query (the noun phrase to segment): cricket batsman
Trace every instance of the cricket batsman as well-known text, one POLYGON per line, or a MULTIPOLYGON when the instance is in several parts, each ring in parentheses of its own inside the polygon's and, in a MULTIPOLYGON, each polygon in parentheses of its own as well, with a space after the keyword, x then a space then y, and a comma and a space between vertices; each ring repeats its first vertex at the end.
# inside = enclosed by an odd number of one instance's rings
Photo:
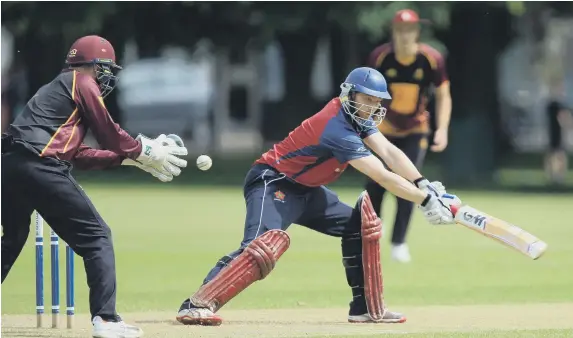
POLYGON ((244 236, 239 249, 221 258, 205 278, 202 286, 180 306, 176 319, 185 325, 220 325, 223 319, 216 314, 220 308, 255 281, 265 278, 274 268, 279 258, 289 247, 289 236, 285 231, 291 224, 295 223, 324 234, 341 238, 343 263, 352 293, 348 321, 355 323, 400 323, 406 320, 404 315, 388 310, 383 301, 379 240, 381 236, 381 221, 375 214, 367 192, 362 192, 354 208, 340 201, 337 195, 325 186, 335 181, 350 165, 396 195, 419 205, 426 219, 433 224, 453 224, 453 217, 448 205, 439 198, 433 185, 423 177, 406 155, 386 139, 377 129, 387 111, 380 105, 391 98, 383 75, 375 69, 364 67, 354 69, 342 84, 340 96, 331 100, 321 111, 304 121, 283 140, 258 159, 247 174, 244 183, 244 196, 246 204, 246 215, 244 236), (387 170, 379 158, 373 155, 371 150, 383 159, 394 172, 387 170), (418 188, 411 182, 419 182, 418 188))
MULTIPOLYGON (((392 100, 389 104, 386 117, 379 127, 380 131, 390 142, 401 150, 420 169, 426 153, 430 131, 429 114, 426 109, 431 91, 435 91, 436 113, 436 128, 430 149, 435 152, 442 152, 448 144, 448 131, 452 106, 449 82, 444 59, 440 53, 431 47, 418 42, 420 31, 420 23, 424 22, 415 11, 406 9, 397 12, 393 19, 392 30, 392 42, 379 46, 371 53, 368 64, 382 73, 387 80, 392 100)), ((406 241, 406 236, 414 204, 406 199, 397 197, 397 209, 391 241, 392 245, 392 258, 400 262, 408 262, 412 259, 406 241)), ((366 185, 377 215, 381 217, 381 206, 386 189, 374 180, 368 179, 366 185)))
POLYGON ((2 283, 20 254, 28 236, 32 212, 36 209, 52 228, 84 261, 89 289, 89 299, 93 330, 93 337, 112 338, 127 337, 141 337, 143 333, 141 329, 123 322, 116 310, 116 295, 117 287, 114 250, 110 228, 102 218, 86 194, 71 174, 72 168, 99 169, 122 165, 135 165, 165 182, 178 175, 187 162, 176 156, 187 155, 187 150, 175 135, 172 140, 163 135, 156 139, 150 139, 141 135, 134 139, 112 120, 104 104, 103 98, 112 91, 118 79, 116 73, 121 67, 117 65, 113 46, 104 38, 97 36, 85 36, 74 42, 67 55, 65 68, 53 81, 41 87, 2 136, 2 214, 3 237, 1 241, 2 283), (82 143, 89 128, 104 150, 90 148, 82 143))

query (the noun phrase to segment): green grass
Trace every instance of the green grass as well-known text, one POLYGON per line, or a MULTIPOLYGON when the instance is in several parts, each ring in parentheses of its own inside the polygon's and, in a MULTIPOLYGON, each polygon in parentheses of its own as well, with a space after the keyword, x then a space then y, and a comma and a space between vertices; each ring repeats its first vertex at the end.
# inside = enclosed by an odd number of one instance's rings
MULTIPOLYGON (((479 338, 545 338, 549 337, 554 338, 570 338, 573 334, 573 330, 517 330, 515 331, 489 331, 465 333, 428 333, 406 334, 399 334, 394 336, 401 338, 479 338)), ((329 337, 344 338, 363 338, 388 337, 388 334, 379 334, 375 335, 343 336, 338 335, 332 336, 327 335, 323 336, 314 336, 314 338, 325 338, 329 337)), ((298 338, 302 338, 305 336, 297 337, 298 338)))
MULTIPOLYGON (((549 250, 540 260, 534 261, 495 242, 459 226, 431 226, 424 221, 419 211, 415 210, 409 235, 413 263, 403 265, 390 261, 388 240, 394 217, 394 199, 390 197, 385 201, 384 215, 386 231, 382 252, 386 300, 392 304, 404 305, 529 303, 544 302, 573 302, 573 275, 570 268, 573 261, 573 195, 491 193, 454 191, 467 203, 490 214, 515 223, 549 243, 549 250)), ((117 259, 119 312, 174 311, 200 284, 206 273, 220 257, 237 248, 242 238, 245 207, 241 188, 197 188, 158 184, 154 187, 96 185, 90 184, 83 187, 113 231, 117 259)), ((252 286, 227 305, 225 309, 346 307, 351 297, 342 266, 339 240, 294 225, 290 227, 291 247, 284 255, 274 272, 263 281, 252 286)), ((35 305, 34 238, 32 229, 26 247, 2 287, 2 314, 33 314, 35 305)), ((87 288, 81 259, 76 256, 76 308, 79 313, 88 313, 87 288)), ((529 331, 524 335, 517 333, 506 337, 565 337, 565 331, 529 331)), ((45 305, 50 305, 49 248, 45 249, 45 305)), ((338 189, 341 199, 352 205, 360 191, 360 187, 338 189)), ((62 304, 65 304, 64 253, 62 244, 60 256, 62 304)), ((505 333, 484 332, 470 337, 500 337, 505 333)), ((469 337, 462 333, 438 337, 469 337)), ((434 337, 428 334, 411 337, 434 337)))

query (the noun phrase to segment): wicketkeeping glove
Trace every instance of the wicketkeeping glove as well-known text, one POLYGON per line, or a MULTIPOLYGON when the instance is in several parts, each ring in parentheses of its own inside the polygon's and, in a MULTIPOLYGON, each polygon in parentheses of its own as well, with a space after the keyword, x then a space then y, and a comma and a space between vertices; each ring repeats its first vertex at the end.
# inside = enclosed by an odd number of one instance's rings
POLYGON ((182 139, 178 135, 174 134, 169 134, 168 136, 167 134, 167 139, 169 139, 175 142, 176 145, 180 147, 184 147, 184 143, 182 139))
MULTIPOLYGON (((184 149, 185 154, 187 154, 187 150, 184 146, 182 139, 178 136, 174 134, 167 135, 162 134, 154 140, 158 142, 165 146, 169 149, 173 149, 180 148, 184 149)), ((168 157, 167 163, 164 163, 163 168, 172 174, 172 175, 177 176, 181 173, 181 168, 187 167, 187 161, 173 156, 173 158, 168 157)))
POLYGON ((124 159, 126 160, 122 161, 121 165, 128 165, 135 166, 149 173, 158 179, 163 182, 169 182, 173 180, 173 175, 166 170, 164 169, 157 169, 152 167, 146 166, 140 163, 130 159, 124 159))
POLYGON ((178 137, 178 141, 163 134, 155 139, 150 139, 141 134, 135 139, 141 142, 142 146, 142 152, 136 161, 146 166, 151 167, 161 171, 162 170, 166 170, 174 176, 178 176, 183 168, 187 166, 187 161, 176 156, 184 156, 188 154, 186 147, 177 145, 177 143, 182 141, 178 137))

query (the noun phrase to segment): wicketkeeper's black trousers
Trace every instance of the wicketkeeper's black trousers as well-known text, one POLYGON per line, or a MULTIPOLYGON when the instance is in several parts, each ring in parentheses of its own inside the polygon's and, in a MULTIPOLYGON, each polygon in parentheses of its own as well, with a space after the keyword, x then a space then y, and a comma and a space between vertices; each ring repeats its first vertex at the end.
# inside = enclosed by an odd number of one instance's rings
MULTIPOLYGON (((405 153, 408 158, 415 164, 419 170, 422 165, 425 157, 427 146, 427 135, 415 134, 398 138, 387 137, 389 141, 405 153)), ((397 197, 397 209, 391 242, 394 244, 401 244, 405 242, 406 236, 414 205, 413 203, 397 197)), ((377 183, 368 179, 366 185, 366 189, 371 199, 374 208, 379 217, 381 216, 381 207, 384 195, 386 190, 377 183)))
POLYGON ((115 321, 119 319, 116 312, 116 277, 114 252, 110 228, 101 217, 83 190, 70 174, 72 164, 52 158, 44 158, 24 143, 14 143, 10 138, 2 138, 1 200, 1 220, 3 231, 1 242, 1 277, 3 283, 22 250, 30 231, 31 216, 34 210, 38 211, 54 231, 83 259, 89 288, 90 310, 92 317, 99 316, 108 321, 115 321))

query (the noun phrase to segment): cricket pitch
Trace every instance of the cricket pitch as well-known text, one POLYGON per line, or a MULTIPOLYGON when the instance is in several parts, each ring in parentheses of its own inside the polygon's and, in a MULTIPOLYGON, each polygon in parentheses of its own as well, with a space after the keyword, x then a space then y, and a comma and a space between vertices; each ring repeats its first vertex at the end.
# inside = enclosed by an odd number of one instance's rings
MULTIPOLYGON (((507 331, 515 330, 570 329, 573 335, 573 321, 570 316, 573 311, 573 303, 556 303, 550 304, 480 305, 446 306, 393 307, 393 311, 401 311, 407 315, 408 321, 402 324, 350 324, 345 321, 346 309, 304 309, 240 310, 220 311, 225 320, 222 326, 214 327, 182 326, 174 320, 176 312, 158 312, 121 314, 125 320, 141 327, 145 332, 145 337, 167 337, 171 338, 186 337, 222 338, 227 337, 239 338, 254 337, 277 338, 289 337, 360 336, 378 334, 393 334, 455 332, 474 332, 494 330, 507 331)), ((65 315, 60 315, 60 329, 43 328, 39 329, 35 328, 36 315, 2 315, 2 337, 85 337, 91 334, 88 315, 76 315, 74 330, 65 330, 65 315)), ((46 325, 52 324, 49 312, 44 321, 46 325)))

